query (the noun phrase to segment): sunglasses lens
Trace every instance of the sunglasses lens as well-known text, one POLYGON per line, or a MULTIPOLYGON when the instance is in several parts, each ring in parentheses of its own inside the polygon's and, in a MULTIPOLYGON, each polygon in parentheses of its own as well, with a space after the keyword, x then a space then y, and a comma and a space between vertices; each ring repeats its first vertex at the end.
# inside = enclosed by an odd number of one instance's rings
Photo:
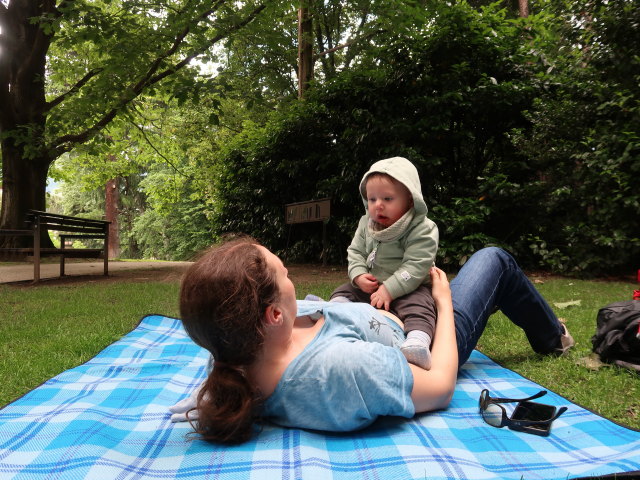
POLYGON ((500 427, 502 422, 502 414, 503 410, 498 405, 494 404, 487 404, 486 408, 482 409, 482 414, 483 418, 488 424, 496 427, 500 427))

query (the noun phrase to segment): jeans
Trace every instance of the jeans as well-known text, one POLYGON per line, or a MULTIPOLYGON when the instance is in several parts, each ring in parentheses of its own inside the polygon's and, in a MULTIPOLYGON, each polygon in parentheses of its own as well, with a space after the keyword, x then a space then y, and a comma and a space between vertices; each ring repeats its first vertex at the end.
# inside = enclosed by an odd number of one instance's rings
POLYGON ((500 248, 488 247, 473 254, 450 284, 452 294, 459 359, 460 366, 466 362, 484 330, 490 315, 499 309, 515 324, 524 330, 526 336, 534 351, 544 354, 551 353, 561 346, 560 338, 564 330, 551 308, 529 280, 510 254, 500 248))

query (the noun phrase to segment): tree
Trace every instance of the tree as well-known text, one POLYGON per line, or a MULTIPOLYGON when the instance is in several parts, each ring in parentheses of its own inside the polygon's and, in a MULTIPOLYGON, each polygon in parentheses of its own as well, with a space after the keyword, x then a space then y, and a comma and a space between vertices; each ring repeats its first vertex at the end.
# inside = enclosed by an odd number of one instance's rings
POLYGON ((356 2, 346 2, 342 0, 300 0, 279 5, 277 15, 270 16, 270 22, 255 22, 225 43, 225 48, 219 59, 224 68, 222 73, 231 89, 231 94, 237 94, 251 112, 247 117, 255 121, 257 113, 263 121, 263 113, 282 108, 285 104, 298 99, 298 77, 306 77, 297 74, 299 69, 298 47, 306 48, 302 56, 306 61, 305 73, 317 83, 323 83, 340 72, 352 68, 369 55, 369 51, 384 43, 388 34, 414 20, 415 15, 424 9, 404 0, 363 0, 356 2), (302 36, 297 27, 302 27, 299 17, 301 13, 306 20, 302 36), (304 46, 299 40, 300 36, 306 41, 304 46))
POLYGON ((519 0, 519 15, 524 18, 528 17, 529 15, 529 4, 528 0, 519 0))
MULTIPOLYGON (((211 125, 211 112, 219 109, 219 103, 238 104, 233 99, 207 95, 196 101, 187 101, 179 106, 178 102, 138 101, 130 117, 114 120, 109 129, 112 137, 108 155, 98 155, 79 149, 60 158, 50 170, 50 176, 57 181, 62 196, 60 213, 89 217, 94 217, 108 210, 108 198, 105 194, 105 185, 111 179, 117 179, 111 190, 118 198, 117 217, 120 230, 119 247, 123 258, 189 259, 193 253, 205 248, 214 240, 210 221, 204 213, 212 207, 207 201, 205 193, 211 190, 210 183, 203 177, 207 168, 206 162, 216 155, 217 144, 223 144, 231 132, 241 128, 239 121, 228 116, 219 119, 219 125, 211 125)), ((234 110, 229 104, 228 111, 234 110)))
MULTIPOLYGON (((195 95, 208 84, 199 81, 197 68, 192 62, 197 59, 206 62, 213 58, 213 47, 222 40, 229 38, 260 16, 267 6, 258 0, 231 3, 220 0, 162 0, 158 1, 60 0, 1 0, 0 5, 0 109, 0 138, 2 157, 2 203, 0 213, 0 228, 19 228, 28 209, 45 210, 46 181, 49 167, 61 155, 83 145, 95 148, 109 139, 100 135, 119 116, 128 114, 135 100, 148 93, 183 98, 195 95)), ((19 240, 6 238, 15 246, 19 240)))
POLYGON ((298 14, 298 96, 301 100, 308 87, 309 83, 313 77, 313 45, 312 38, 313 22, 310 13, 309 3, 310 5, 312 0, 302 0, 299 7, 298 14))

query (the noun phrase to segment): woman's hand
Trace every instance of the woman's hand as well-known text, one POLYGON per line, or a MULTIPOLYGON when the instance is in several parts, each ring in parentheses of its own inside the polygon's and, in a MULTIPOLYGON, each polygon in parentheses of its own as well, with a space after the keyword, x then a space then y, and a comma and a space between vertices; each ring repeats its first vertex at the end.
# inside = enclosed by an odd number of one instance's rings
POLYGON ((430 269, 430 273, 432 285, 432 296, 437 304, 441 302, 451 302, 451 292, 448 279, 444 271, 434 266, 430 269))

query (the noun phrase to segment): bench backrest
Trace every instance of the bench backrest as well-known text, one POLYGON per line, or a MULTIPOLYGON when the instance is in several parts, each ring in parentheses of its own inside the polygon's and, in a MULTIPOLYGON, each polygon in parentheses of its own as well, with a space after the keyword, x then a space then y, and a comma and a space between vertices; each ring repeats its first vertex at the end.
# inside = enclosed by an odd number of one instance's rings
POLYGON ((34 228, 36 224, 41 228, 58 231, 101 235, 107 233, 110 222, 101 220, 89 219, 68 216, 33 210, 30 210, 27 215, 27 221, 34 228))

